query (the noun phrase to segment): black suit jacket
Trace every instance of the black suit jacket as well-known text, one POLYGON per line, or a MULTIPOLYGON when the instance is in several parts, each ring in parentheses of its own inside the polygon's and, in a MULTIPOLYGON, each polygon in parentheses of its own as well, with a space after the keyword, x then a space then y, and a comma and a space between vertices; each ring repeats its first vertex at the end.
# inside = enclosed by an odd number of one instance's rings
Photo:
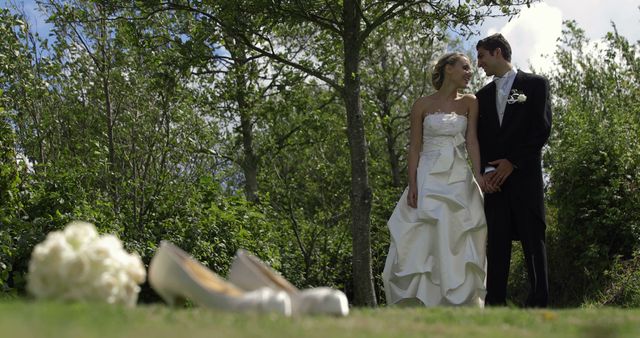
POLYGON ((532 208, 534 212, 544 220, 543 182, 542 175, 541 152, 542 148, 549 138, 552 117, 548 81, 543 77, 533 74, 518 71, 510 90, 526 94, 526 102, 507 103, 502 122, 500 126, 496 106, 496 85, 493 81, 480 89, 476 95, 479 104, 478 136, 480 147, 482 168, 486 167, 490 161, 507 158, 516 168, 502 186, 502 191, 508 193, 510 198, 516 198, 532 208))

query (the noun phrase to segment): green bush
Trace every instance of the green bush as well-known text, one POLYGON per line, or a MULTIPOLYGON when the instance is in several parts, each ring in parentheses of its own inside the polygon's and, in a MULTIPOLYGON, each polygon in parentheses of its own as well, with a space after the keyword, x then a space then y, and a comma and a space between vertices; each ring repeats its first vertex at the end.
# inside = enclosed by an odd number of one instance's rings
POLYGON ((617 259, 628 260, 640 245, 640 190, 637 183, 640 179, 640 123, 638 118, 640 102, 637 93, 638 72, 634 71, 638 65, 637 52, 632 52, 630 59, 624 59, 635 49, 615 34, 608 34, 606 49, 596 56, 583 51, 587 42, 582 32, 570 21, 564 44, 569 47, 556 53, 561 67, 551 78, 555 95, 554 130, 545 160, 550 176, 549 201, 557 213, 557 233, 553 233, 549 261, 554 272, 550 275, 551 290, 558 296, 552 300, 562 307, 578 305, 602 292, 611 281, 613 275, 608 274, 617 259), (622 62, 611 61, 622 56, 622 62))
MULTIPOLYGON (((20 181, 14 148, 14 134, 6 115, 6 113, 0 104, 0 292, 8 292, 12 288, 9 283, 10 275, 14 268, 12 263, 13 249, 13 240, 7 226, 16 219, 20 207, 19 198, 19 188, 20 181)), ((0 89, 0 96, 3 94, 0 89)))
POLYGON ((604 274, 607 280, 607 283, 601 292, 586 302, 598 306, 640 307, 640 251, 636 251, 632 258, 624 260, 618 257, 611 268, 606 270, 604 274))

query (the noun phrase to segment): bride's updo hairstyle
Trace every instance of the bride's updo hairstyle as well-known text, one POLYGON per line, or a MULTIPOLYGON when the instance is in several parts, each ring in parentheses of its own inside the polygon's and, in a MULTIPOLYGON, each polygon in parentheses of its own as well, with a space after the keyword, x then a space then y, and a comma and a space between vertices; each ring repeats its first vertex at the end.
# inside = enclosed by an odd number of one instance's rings
POLYGON ((451 52, 453 53, 448 53, 442 56, 438 61, 434 67, 432 74, 432 84, 436 90, 440 89, 444 81, 445 72, 444 72, 446 65, 453 65, 462 58, 466 58, 465 54, 458 52, 451 52))

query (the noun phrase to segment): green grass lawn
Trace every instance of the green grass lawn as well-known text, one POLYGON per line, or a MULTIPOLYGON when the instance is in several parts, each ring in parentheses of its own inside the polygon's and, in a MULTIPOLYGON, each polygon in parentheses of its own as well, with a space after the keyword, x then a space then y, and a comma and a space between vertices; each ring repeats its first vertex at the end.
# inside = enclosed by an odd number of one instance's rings
POLYGON ((188 309, 172 309, 163 305, 140 305, 135 308, 90 304, 69 304, 38 302, 15 299, 0 301, 0 337, 61 337, 65 338, 78 337, 86 338, 97 337, 176 337, 180 338, 203 337, 299 337, 307 338, 360 337, 640 337, 640 309, 614 309, 527 310, 504 308, 495 309, 445 308, 430 309, 422 308, 397 308, 353 309, 347 318, 321 317, 285 318, 277 315, 235 314, 196 308, 188 309))

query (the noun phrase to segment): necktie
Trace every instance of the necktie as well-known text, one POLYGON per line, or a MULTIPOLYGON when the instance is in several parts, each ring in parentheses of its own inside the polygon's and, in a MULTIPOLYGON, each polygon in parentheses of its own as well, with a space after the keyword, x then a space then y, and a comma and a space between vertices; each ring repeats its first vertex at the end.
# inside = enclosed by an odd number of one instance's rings
POLYGON ((506 102, 508 95, 508 88, 504 88, 508 79, 508 74, 506 74, 501 77, 494 76, 494 80, 496 85, 496 108, 498 115, 500 125, 502 124, 504 113, 506 102))
POLYGON ((507 88, 506 90, 504 87, 506 80, 507 82, 507 77, 505 73, 505 76, 501 77, 497 77, 497 76, 494 77, 494 81, 496 84, 496 88, 499 93, 499 94, 503 96, 508 94, 507 88))

